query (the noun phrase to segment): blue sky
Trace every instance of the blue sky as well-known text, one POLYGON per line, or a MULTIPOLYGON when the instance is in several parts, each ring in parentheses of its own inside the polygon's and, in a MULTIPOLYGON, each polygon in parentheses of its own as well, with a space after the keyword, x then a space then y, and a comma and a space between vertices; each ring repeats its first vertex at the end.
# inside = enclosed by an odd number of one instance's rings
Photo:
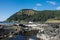
POLYGON ((60 0, 0 0, 0 21, 4 21, 5 20, 12 15, 18 11, 22 9, 28 9, 41 10, 60 10, 60 0))

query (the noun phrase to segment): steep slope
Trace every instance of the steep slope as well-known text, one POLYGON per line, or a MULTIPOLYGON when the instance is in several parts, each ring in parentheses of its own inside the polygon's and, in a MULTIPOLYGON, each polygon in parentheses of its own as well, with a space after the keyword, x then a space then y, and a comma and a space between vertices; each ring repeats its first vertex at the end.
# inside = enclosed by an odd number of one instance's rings
POLYGON ((31 20, 32 21, 31 17, 32 19, 33 17, 33 15, 37 15, 37 11, 36 11, 32 9, 23 9, 19 11, 8 18, 7 21, 19 21, 17 22, 26 21, 30 21, 31 20))
POLYGON ((23 9, 19 11, 14 14, 7 19, 6 21, 10 22, 14 21, 15 22, 25 22, 23 21, 27 22, 29 21, 40 22, 38 21, 44 22, 49 19, 56 19, 54 20, 59 19, 60 19, 60 10, 50 10, 38 11, 31 9, 23 9))

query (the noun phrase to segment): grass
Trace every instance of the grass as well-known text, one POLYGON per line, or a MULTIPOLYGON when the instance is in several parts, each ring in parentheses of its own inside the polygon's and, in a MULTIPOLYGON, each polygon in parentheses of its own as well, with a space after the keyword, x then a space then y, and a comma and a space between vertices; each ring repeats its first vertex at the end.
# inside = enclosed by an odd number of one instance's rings
POLYGON ((60 20, 50 19, 49 19, 44 23, 60 23, 60 20))

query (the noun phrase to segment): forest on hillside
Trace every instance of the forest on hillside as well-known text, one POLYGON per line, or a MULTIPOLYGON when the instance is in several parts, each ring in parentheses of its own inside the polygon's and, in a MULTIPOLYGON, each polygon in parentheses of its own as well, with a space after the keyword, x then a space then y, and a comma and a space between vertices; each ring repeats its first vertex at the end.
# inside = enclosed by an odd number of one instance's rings
POLYGON ((25 22, 23 21, 27 22, 30 21, 37 22, 41 21, 39 22, 44 22, 49 19, 51 19, 60 20, 60 10, 47 10, 39 11, 31 9, 23 9, 19 11, 10 16, 6 21, 9 22, 25 22))

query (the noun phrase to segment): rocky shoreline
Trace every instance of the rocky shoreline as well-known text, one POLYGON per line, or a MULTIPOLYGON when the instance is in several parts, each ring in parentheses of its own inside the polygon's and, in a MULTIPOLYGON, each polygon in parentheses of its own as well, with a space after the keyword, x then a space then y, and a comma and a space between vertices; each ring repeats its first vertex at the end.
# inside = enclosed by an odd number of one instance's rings
MULTIPOLYGON (((4 26, 2 25, 2 27, 0 28, 0 31, 1 33, 0 33, 0 39, 3 39, 3 38, 11 38, 11 37, 14 37, 15 35, 19 35, 20 34, 20 35, 25 35, 25 36, 32 36, 32 35, 36 35, 36 38, 37 38, 36 40, 59 40, 60 39, 60 24, 28 24, 28 25, 25 25, 25 24, 19 24, 19 25, 14 24, 14 25, 11 25, 7 27, 7 26, 5 27, 5 25, 4 26), (32 25, 31 27, 30 25, 32 25), (29 25, 29 26, 28 26, 29 25), (5 28, 5 29, 4 28, 5 28), (3 30, 3 31, 2 31, 3 30)), ((28 40, 30 39, 28 38, 28 40)))

